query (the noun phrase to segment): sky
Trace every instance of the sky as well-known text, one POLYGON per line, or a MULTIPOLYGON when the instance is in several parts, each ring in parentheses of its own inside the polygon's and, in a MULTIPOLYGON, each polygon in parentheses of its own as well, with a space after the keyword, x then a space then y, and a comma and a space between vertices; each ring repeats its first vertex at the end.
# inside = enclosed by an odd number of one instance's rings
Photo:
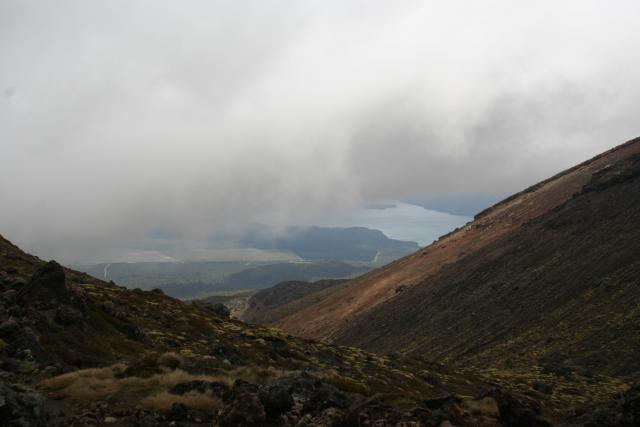
POLYGON ((63 1, 0 0, 0 234, 44 258, 68 259, 131 244, 157 226, 188 237, 208 234, 268 214, 279 225, 302 221, 307 217, 342 215, 368 203, 436 195, 469 196, 509 194, 640 134, 640 32, 637 27, 639 1, 358 1, 241 1, 63 1))

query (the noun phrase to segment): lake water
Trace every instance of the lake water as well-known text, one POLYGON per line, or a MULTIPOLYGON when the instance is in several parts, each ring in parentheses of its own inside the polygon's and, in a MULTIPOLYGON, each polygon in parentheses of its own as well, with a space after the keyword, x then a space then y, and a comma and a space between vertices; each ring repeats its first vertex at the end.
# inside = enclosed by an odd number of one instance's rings
POLYGON ((426 209, 420 206, 404 203, 394 203, 392 207, 382 209, 372 208, 364 208, 353 213, 327 219, 315 219, 313 223, 299 224, 295 225, 308 225, 340 227, 360 226, 379 230, 391 238, 402 240, 414 241, 423 246, 430 244, 439 237, 472 220, 472 217, 454 215, 426 209))

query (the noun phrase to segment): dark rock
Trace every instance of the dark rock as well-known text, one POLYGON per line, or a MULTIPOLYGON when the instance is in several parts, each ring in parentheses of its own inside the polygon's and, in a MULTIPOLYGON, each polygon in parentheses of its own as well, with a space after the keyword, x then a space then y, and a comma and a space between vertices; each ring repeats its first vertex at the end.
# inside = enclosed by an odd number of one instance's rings
POLYGON ((150 292, 161 295, 164 295, 164 291, 162 289, 158 288, 155 288, 150 291, 150 292))
POLYGON ((4 292, 3 291, 1 298, 6 301, 12 303, 10 302, 14 302, 17 296, 17 291, 13 289, 11 289, 4 292))
POLYGON ((16 319, 10 319, 0 324, 0 337, 6 337, 11 335, 17 331, 20 327, 20 325, 14 320, 16 319))
POLYGON ((237 364, 241 363, 244 359, 242 355, 234 348, 221 342, 217 342, 210 346, 210 350, 211 354, 219 358, 226 359, 237 364))
POLYGON ((438 387, 442 386, 442 382, 440 378, 433 374, 428 372, 422 372, 424 373, 420 374, 420 378, 424 380, 427 383, 438 387))
POLYGON ((348 408, 350 404, 350 400, 347 395, 334 387, 324 383, 320 383, 304 403, 303 408, 303 413, 316 412, 320 412, 329 408, 338 408, 344 410, 348 408))
POLYGON ((86 299, 86 297, 82 295, 72 295, 71 300, 71 305, 85 315, 88 313, 88 307, 86 299))
POLYGON ((411 413, 403 413, 387 404, 382 403, 375 399, 373 399, 357 407, 345 416, 345 420, 340 424, 355 425, 371 425, 375 426, 380 425, 387 426, 422 425, 424 424, 417 424, 420 420, 411 413))
POLYGON ((14 278, 9 278, 5 280, 5 284, 7 284, 11 289, 18 290, 22 289, 26 284, 27 283, 23 278, 19 277, 12 277, 14 278))
POLYGON ((81 312, 69 306, 64 305, 57 308, 54 319, 58 324, 66 326, 76 324, 81 324, 83 317, 81 312))
POLYGON ((54 376, 60 373, 60 368, 57 366, 52 365, 45 367, 41 372, 41 373, 45 378, 49 378, 54 376))
POLYGON ((275 383, 271 385, 263 387, 258 394, 260 400, 265 409, 267 417, 271 418, 275 418, 288 411, 293 407, 294 403, 292 395, 292 387, 281 383, 275 383))
POLYGON ((610 165, 594 173, 590 181, 583 187, 582 192, 585 193, 595 191, 601 191, 612 186, 629 180, 640 175, 640 155, 636 154, 626 159, 624 159, 612 165, 610 165))
POLYGON ((231 313, 230 314, 230 310, 223 304, 221 303, 217 303, 209 306, 209 310, 223 318, 229 318, 231 313))
POLYGON ((256 385, 240 379, 236 379, 234 383, 231 392, 234 396, 244 394, 257 394, 260 388, 256 385))
POLYGON ((115 310, 115 306, 113 302, 109 301, 104 301, 101 305, 101 309, 102 307, 103 311, 110 315, 113 315, 115 310))
POLYGON ((551 365, 543 367, 542 372, 547 374, 551 374, 560 377, 571 378, 573 374, 573 369, 569 367, 563 366, 558 366, 551 365))
POLYGON ((536 382, 533 386, 534 390, 545 394, 549 394, 549 395, 553 393, 553 386, 545 383, 540 382, 536 382))
POLYGON ((449 406, 454 405, 459 403, 459 399, 451 395, 447 394, 447 395, 441 397, 426 399, 422 402, 424 406, 429 409, 441 409, 449 406))
POLYGON ((0 363, 0 367, 5 371, 13 373, 17 373, 16 374, 21 372, 20 364, 17 360, 9 358, 4 360, 0 363))
POLYGON ((174 421, 182 421, 187 419, 188 411, 187 406, 181 403, 174 402, 168 414, 168 419, 174 421))
POLYGON ((64 270, 56 261, 50 261, 35 272, 27 284, 19 290, 18 297, 26 303, 37 302, 43 302, 48 303, 53 302, 67 304, 71 302, 71 293, 66 284, 66 279, 64 270))
POLYGON ((10 427, 38 427, 47 425, 43 398, 35 391, 16 384, 0 384, 0 425, 10 427))
POLYGON ((9 342, 14 351, 15 355, 26 359, 30 359, 30 356, 37 358, 42 355, 44 351, 37 337, 31 328, 27 327, 23 327, 18 329, 9 336, 9 342))
POLYGON ((630 427, 640 425, 640 384, 636 384, 630 388, 627 392, 617 397, 606 404, 597 406, 588 411, 581 417, 584 427, 630 427))
POLYGON ((153 411, 145 410, 140 410, 135 416, 133 421, 130 425, 138 427, 155 427, 159 426, 170 425, 166 421, 165 417, 158 413, 153 411))
POLYGON ((140 342, 144 342, 147 338, 145 334, 142 329, 133 324, 129 323, 121 323, 118 327, 119 330, 126 335, 129 339, 140 342))
POLYGON ((540 405, 536 402, 517 398, 497 388, 494 388, 482 394, 481 398, 488 396, 493 397, 498 404, 501 423, 508 427, 514 426, 545 427, 549 427, 552 425, 542 418, 540 405))
POLYGON ((224 411, 220 418, 219 423, 220 427, 245 427, 264 426, 266 423, 266 414, 263 405, 255 394, 239 394, 230 404, 226 406, 224 411))

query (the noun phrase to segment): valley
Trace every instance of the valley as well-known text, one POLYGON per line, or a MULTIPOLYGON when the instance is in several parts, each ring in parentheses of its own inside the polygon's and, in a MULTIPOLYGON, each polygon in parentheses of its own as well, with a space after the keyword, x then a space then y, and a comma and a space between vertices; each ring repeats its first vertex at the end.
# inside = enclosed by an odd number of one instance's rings
MULTIPOLYGON (((259 264, 243 270, 225 263, 227 289, 214 289, 204 298, 185 302, 167 295, 163 290, 124 287, 28 254, 0 237, 0 391, 0 414, 11 426, 82 425, 358 426, 363 425, 470 426, 628 426, 638 421, 640 367, 637 361, 639 321, 640 140, 633 140, 515 195, 478 214, 473 221, 414 253, 352 279, 318 280, 317 264, 338 265, 339 277, 347 275, 334 260, 295 264, 259 264), (281 276, 272 272, 275 265, 291 280, 275 284, 281 276), (309 270, 298 277, 300 265, 309 270)), ((178 275, 209 275, 208 265, 160 263, 156 265, 110 265, 107 270, 135 283, 137 268, 163 269, 178 275)), ((97 277, 107 266, 99 265, 93 270, 97 277)))

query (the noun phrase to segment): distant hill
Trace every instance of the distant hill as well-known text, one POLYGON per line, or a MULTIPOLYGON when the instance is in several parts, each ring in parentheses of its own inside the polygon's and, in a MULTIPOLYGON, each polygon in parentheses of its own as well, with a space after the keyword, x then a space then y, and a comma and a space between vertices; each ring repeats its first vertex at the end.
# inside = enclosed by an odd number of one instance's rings
POLYGON ((242 320, 253 323, 268 323, 273 322, 279 318, 286 316, 287 312, 279 312, 278 308, 286 305, 300 298, 332 287, 344 282, 346 280, 320 280, 315 282, 297 281, 288 281, 279 283, 269 288, 261 290, 253 294, 248 300, 247 307, 241 316, 242 320))
POLYGON ((122 263, 105 263, 90 265, 73 266, 74 268, 106 281, 111 281, 130 287, 139 287, 143 289, 150 289, 167 285, 213 284, 218 283, 225 277, 244 270, 265 265, 265 262, 242 262, 238 261, 228 262, 144 262, 122 263))
POLYGON ((197 298, 213 292, 246 289, 261 289, 288 280, 311 281, 332 278, 351 278, 415 251, 418 247, 417 243, 390 239, 380 231, 361 227, 343 228, 335 227, 290 227, 276 234, 266 226, 253 224, 240 234, 218 235, 210 238, 210 247, 205 248, 188 241, 180 241, 174 245, 167 235, 162 240, 147 242, 147 249, 169 254, 173 257, 211 257, 229 260, 207 261, 131 262, 103 263, 73 266, 78 270, 88 273, 97 278, 134 288, 150 289, 159 288, 175 298, 197 298), (253 261, 241 260, 243 256, 250 256, 253 261))
POLYGON ((348 263, 336 261, 318 261, 316 262, 292 263, 281 263, 265 265, 235 273, 225 278, 223 282, 226 286, 236 289, 244 288, 259 289, 267 288, 284 281, 315 281, 323 279, 332 279, 351 278, 370 270, 370 267, 363 265, 353 265, 348 263))
POLYGON ((118 284, 133 288, 151 289, 157 288, 174 297, 186 299, 202 297, 213 292, 266 288, 287 280, 311 281, 325 279, 351 278, 368 271, 372 268, 365 264, 356 265, 338 261, 316 261, 308 262, 255 263, 244 262, 193 262, 179 263, 171 262, 149 263, 122 263, 102 264, 76 267, 80 270, 100 279, 113 281, 118 284))
POLYGON ((475 220, 416 253, 352 280, 289 303, 289 314, 273 323, 294 334, 331 340, 337 343, 359 346, 381 352, 399 352, 467 365, 530 370, 532 366, 622 375, 640 375, 640 364, 637 357, 640 339, 640 138, 613 149, 514 195, 476 215, 475 220))
POLYGON ((380 231, 362 227, 288 227, 282 232, 274 234, 263 226, 254 226, 237 238, 236 244, 242 247, 247 247, 291 252, 306 260, 331 260, 384 263, 411 253, 419 248, 418 244, 413 242, 390 239, 380 231))

